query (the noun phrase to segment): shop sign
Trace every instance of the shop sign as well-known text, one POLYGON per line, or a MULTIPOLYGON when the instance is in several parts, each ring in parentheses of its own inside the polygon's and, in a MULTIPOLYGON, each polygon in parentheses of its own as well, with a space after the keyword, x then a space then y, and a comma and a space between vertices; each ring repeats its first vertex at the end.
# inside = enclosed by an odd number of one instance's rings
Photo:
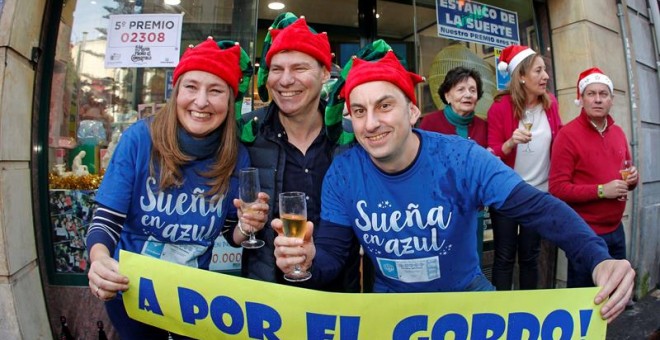
POLYGON ((173 67, 179 62, 181 34, 183 14, 134 14, 132 15, 110 15, 107 38, 107 47, 105 55, 105 68, 133 67, 173 67))
POLYGON ((518 26, 518 16, 516 12, 511 11, 473 1, 457 0, 436 0, 437 23, 438 36, 461 41, 474 42, 490 46, 502 48, 514 44, 520 44, 518 26))

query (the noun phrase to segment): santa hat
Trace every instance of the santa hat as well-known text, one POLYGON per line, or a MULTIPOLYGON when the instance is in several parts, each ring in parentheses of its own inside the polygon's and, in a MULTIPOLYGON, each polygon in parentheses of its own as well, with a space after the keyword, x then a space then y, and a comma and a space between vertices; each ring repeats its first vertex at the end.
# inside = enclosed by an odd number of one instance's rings
POLYGON ((536 52, 530 48, 526 46, 520 45, 510 45, 503 49, 500 55, 500 61, 498 64, 498 70, 503 73, 512 74, 518 65, 526 58, 531 55, 537 54, 536 52))
POLYGON ((272 43, 266 55, 266 62, 269 66, 273 56, 277 53, 289 50, 298 51, 309 55, 323 64, 328 71, 331 71, 332 61, 332 54, 330 48, 329 38, 325 32, 319 33, 313 33, 307 25, 305 18, 302 15, 298 20, 282 29, 271 29, 270 34, 272 38, 272 43))
POLYGON ((235 95, 239 94, 238 86, 242 76, 242 72, 240 62, 242 49, 236 42, 232 46, 225 49, 221 49, 217 42, 210 36, 205 41, 195 46, 190 46, 181 57, 180 60, 173 73, 173 84, 175 84, 180 76, 189 71, 197 70, 207 72, 216 75, 225 81, 233 90, 235 95))
POLYGON ((574 103, 579 106, 581 103, 581 97, 586 87, 590 84, 597 83, 601 83, 607 85, 610 90, 610 93, 613 93, 613 84, 610 78, 605 75, 600 69, 596 67, 592 67, 580 73, 577 84, 577 97, 574 103))
POLYGON ((340 96, 346 99, 347 106, 350 108, 350 104, 349 97, 351 92, 355 87, 368 82, 379 81, 384 81, 392 83, 396 86, 416 105, 415 89, 416 84, 424 81, 424 78, 414 73, 407 71, 399 61, 393 51, 389 50, 382 59, 371 62, 354 57, 351 69, 348 73, 344 86, 340 94, 340 96))

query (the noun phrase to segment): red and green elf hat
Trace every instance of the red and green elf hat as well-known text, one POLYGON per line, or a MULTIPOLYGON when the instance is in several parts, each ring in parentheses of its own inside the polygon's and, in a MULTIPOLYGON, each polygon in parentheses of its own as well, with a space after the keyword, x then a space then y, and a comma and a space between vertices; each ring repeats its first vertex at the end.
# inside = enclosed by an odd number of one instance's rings
POLYGON ((259 96, 263 102, 269 101, 269 95, 266 86, 268 75, 270 58, 276 53, 285 50, 296 50, 307 54, 318 60, 330 71, 332 55, 327 35, 326 33, 317 34, 315 30, 307 25, 303 16, 299 18, 294 14, 290 12, 286 12, 277 16, 265 37, 260 66, 257 75, 257 83, 259 96))
POLYGON ((232 89, 235 95, 239 93, 238 84, 242 76, 242 71, 240 67, 239 62, 242 50, 238 43, 234 43, 228 44, 222 48, 213 39, 213 37, 208 37, 206 40, 196 46, 190 45, 181 57, 179 62, 175 68, 173 74, 173 82, 175 85, 180 76, 189 71, 197 70, 207 72, 215 75, 224 80, 232 89))
POLYGON ((235 96, 235 115, 241 140, 252 141, 255 139, 251 126, 243 123, 241 118, 242 114, 242 103, 249 86, 253 70, 250 58, 246 52, 241 48, 238 42, 229 40, 215 41, 212 37, 208 37, 205 41, 195 46, 191 46, 185 51, 175 69, 173 75, 173 84, 175 84, 179 77, 187 71, 196 70, 201 70, 216 75, 226 81, 229 86, 233 89, 235 96))
MULTIPOLYGON (((325 113, 325 122, 328 136, 333 139, 337 138, 338 144, 342 145, 350 143, 354 140, 354 134, 346 131, 342 127, 343 111, 345 104, 345 99, 341 94, 344 90, 348 75, 354 65, 354 60, 359 59, 366 61, 375 61, 384 58, 392 49, 384 40, 380 39, 365 46, 357 52, 353 58, 349 59, 342 69, 341 73, 339 78, 331 89, 325 113)), ((405 62, 399 59, 400 64, 405 66, 405 62)))

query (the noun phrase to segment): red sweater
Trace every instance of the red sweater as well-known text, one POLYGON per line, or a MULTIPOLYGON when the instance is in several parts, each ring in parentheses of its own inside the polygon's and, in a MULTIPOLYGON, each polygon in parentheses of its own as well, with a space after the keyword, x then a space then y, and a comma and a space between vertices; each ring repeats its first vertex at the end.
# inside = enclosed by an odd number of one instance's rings
MULTIPOLYGON (((450 135, 456 135, 456 127, 449 122, 444 114, 443 110, 441 110, 425 115, 420 123, 419 128, 423 130, 437 132, 450 135)), ((487 146, 487 122, 475 115, 473 121, 468 126, 468 138, 473 140, 486 149, 487 146)))
POLYGON ((619 172, 622 159, 630 157, 626 136, 621 128, 615 124, 611 116, 607 116, 608 126, 601 137, 590 121, 583 109, 579 116, 562 128, 557 136, 553 146, 549 179, 549 192, 553 195, 569 204, 591 227, 599 235, 613 232, 621 222, 626 203, 615 199, 598 199, 598 184, 604 184, 621 177, 619 172))
MULTIPOLYGON (((514 167, 516 155, 515 149, 506 156, 502 151, 502 145, 510 138, 519 125, 519 120, 515 117, 513 103, 510 95, 505 95, 491 105, 488 112, 488 145, 496 156, 500 157, 503 162, 512 168, 514 167)), ((549 93, 551 100, 551 105, 549 109, 545 111, 551 130, 553 142, 562 125, 561 119, 559 115, 557 100, 553 95, 549 93)))

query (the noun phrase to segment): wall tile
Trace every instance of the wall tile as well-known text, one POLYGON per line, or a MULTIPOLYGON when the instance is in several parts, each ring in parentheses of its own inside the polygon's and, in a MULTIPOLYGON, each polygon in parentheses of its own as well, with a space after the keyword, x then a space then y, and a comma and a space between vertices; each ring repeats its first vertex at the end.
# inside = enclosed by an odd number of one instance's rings
POLYGON ((9 162, 1 162, 0 167, 0 201, 0 229, 4 237, 5 260, 7 264, 4 272, 0 274, 10 276, 37 259, 35 237, 33 226, 33 218, 30 186, 30 171, 27 163, 9 162))
POLYGON ((578 74, 592 64, 592 56, 590 52, 590 48, 585 48, 585 46, 590 46, 588 26, 584 23, 577 23, 557 29, 553 33, 553 55, 556 90, 571 89, 575 89, 578 74))
POLYGON ((583 1, 563 0, 556 0, 554 1, 548 1, 548 9, 551 20, 550 19, 551 29, 555 29, 569 25, 581 20, 584 16, 583 1))
POLYGON ((11 37, 10 33, 10 29, 13 22, 14 14, 16 6, 19 0, 8 0, 4 2, 2 10, 0 14, 0 32, 4 32, 0 36, 0 46, 8 46, 11 37))
POLYGON ((17 301, 15 317, 17 318, 21 335, 23 339, 51 339, 53 335, 49 325, 43 293, 43 288, 41 282, 40 275, 37 265, 23 269, 19 275, 16 275, 15 282, 12 284, 14 300, 17 301))
POLYGON ((0 339, 21 339, 18 326, 18 320, 12 316, 16 314, 14 301, 12 293, 12 287, 6 280, 2 282, 2 275, 0 275, 0 301, 3 301, 0 304, 0 324, 0 339))
POLYGON ((0 148, 0 160, 15 160, 30 161, 31 134, 33 90, 35 73, 26 60, 9 49, 4 49, 0 52, 7 52, 0 56, 0 81, 4 83, 0 90, 0 125, 2 129, 0 136, 0 145, 9 146, 0 148))
POLYGON ((9 43, 8 45, 25 57, 30 58, 33 47, 39 46, 41 25, 35 24, 35 21, 40 21, 43 16, 46 2, 46 0, 9 0, 7 3, 16 2, 10 6, 13 7, 13 14, 9 16, 3 13, 3 20, 10 20, 9 29, 2 32, 9 32, 9 43))

